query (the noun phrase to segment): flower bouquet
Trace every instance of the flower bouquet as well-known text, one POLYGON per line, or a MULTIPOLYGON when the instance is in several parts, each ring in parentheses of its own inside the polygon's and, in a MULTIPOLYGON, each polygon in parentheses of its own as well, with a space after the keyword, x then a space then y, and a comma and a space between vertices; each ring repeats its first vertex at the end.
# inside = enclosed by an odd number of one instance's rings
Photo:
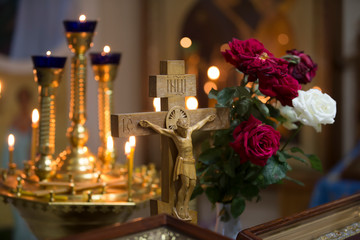
POLYGON ((303 125, 312 126, 319 133, 322 125, 333 123, 336 113, 336 102, 328 95, 317 89, 302 90, 302 85, 311 82, 316 73, 317 66, 307 54, 296 50, 287 51, 286 55, 281 58, 277 58, 270 52, 256 39, 243 40, 233 39, 229 44, 230 49, 222 52, 225 60, 233 65, 243 76, 240 86, 228 87, 219 91, 212 89, 208 97, 217 100, 217 107, 230 107, 230 128, 225 130, 218 130, 213 133, 209 142, 204 146, 197 163, 197 173, 199 181, 193 193, 193 197, 204 192, 211 203, 221 203, 230 205, 230 211, 226 211, 225 207, 220 211, 221 221, 227 221, 231 216, 235 218, 241 215, 245 208, 246 201, 260 200, 260 190, 272 184, 279 183, 286 179, 302 184, 298 181, 287 176, 287 172, 292 169, 287 160, 293 158, 305 164, 310 163, 312 168, 321 171, 323 166, 317 156, 313 154, 307 154, 297 147, 288 147, 288 144, 299 131, 303 125), (277 129, 281 126, 291 130, 296 129, 293 135, 284 142, 280 142, 282 136, 277 129))

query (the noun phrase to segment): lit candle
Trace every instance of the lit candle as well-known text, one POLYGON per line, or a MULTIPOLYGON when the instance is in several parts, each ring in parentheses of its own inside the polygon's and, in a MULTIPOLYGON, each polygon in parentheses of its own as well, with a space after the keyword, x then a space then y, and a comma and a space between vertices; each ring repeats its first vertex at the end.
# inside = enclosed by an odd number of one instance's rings
POLYGON ((0 80, 0 99, 2 96, 2 82, 0 80))
POLYGON ((15 164, 14 166, 13 159, 13 154, 14 150, 15 138, 13 134, 9 134, 8 138, 8 142, 9 158, 9 168, 12 169, 15 167, 17 166, 15 164))
POLYGON ((107 46, 104 46, 103 50, 100 54, 99 52, 95 53, 90 53, 90 54, 92 65, 93 65, 112 64, 117 65, 119 64, 121 57, 121 53, 119 53, 111 52, 111 50, 110 46, 106 45, 107 46))
POLYGON ((102 55, 104 56, 110 53, 111 49, 110 46, 106 45, 105 45, 103 49, 102 55))
POLYGON ((110 153, 111 152, 114 150, 114 145, 113 138, 110 136, 108 136, 107 139, 107 149, 110 153))
POLYGON ((130 142, 127 141, 125 145, 125 153, 127 157, 128 165, 128 201, 131 202, 132 202, 132 184, 133 166, 133 154, 131 154, 132 150, 130 142))
POLYGON ((79 20, 77 21, 64 20, 64 24, 66 32, 89 32, 91 33, 95 31, 95 26, 96 28, 97 21, 90 21, 86 20, 86 16, 82 14, 82 15, 79 16, 79 20))
POLYGON ((45 56, 32 56, 33 64, 34 64, 34 68, 64 68, 65 63, 66 61, 66 57, 57 57, 51 56, 51 51, 48 50, 45 56))
POLYGON ((135 136, 130 136, 129 139, 130 147, 135 150, 136 143, 136 139, 135 136))
POLYGON ((35 108, 32 112, 32 133, 31 150, 31 159, 34 163, 35 161, 35 159, 37 151, 37 139, 38 135, 39 117, 39 113, 37 109, 35 108))

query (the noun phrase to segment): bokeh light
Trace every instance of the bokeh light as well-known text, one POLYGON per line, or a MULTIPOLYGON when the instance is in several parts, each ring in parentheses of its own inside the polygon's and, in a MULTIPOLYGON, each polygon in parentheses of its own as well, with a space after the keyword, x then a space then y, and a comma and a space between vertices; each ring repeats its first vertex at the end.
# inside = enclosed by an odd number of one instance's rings
POLYGON ((187 37, 183 37, 180 41, 180 45, 184 48, 189 48, 192 44, 192 43, 191 39, 187 37))
POLYGON ((208 94, 210 93, 208 92, 210 92, 212 88, 216 90, 217 90, 217 86, 216 83, 215 83, 211 81, 207 81, 204 85, 204 89, 203 87, 205 93, 208 94))
POLYGON ((186 108, 190 110, 194 110, 198 108, 198 99, 197 101, 196 97, 188 97, 186 100, 186 108))
POLYGON ((161 109, 161 105, 160 98, 154 98, 153 101, 154 110, 157 112, 159 112, 161 109))
POLYGON ((208 68, 207 74, 209 78, 213 80, 217 80, 220 76, 220 72, 219 68, 215 66, 212 66, 208 68))
POLYGON ((277 39, 280 44, 283 45, 287 45, 289 41, 289 38, 287 34, 283 33, 279 34, 277 39))

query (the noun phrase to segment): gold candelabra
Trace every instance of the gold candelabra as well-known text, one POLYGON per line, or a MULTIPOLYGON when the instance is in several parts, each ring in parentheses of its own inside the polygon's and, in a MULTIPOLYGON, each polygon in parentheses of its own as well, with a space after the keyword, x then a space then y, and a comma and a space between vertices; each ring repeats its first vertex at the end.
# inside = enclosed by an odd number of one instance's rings
MULTIPOLYGON (((104 52, 100 54, 98 53, 92 53, 91 55, 93 71, 94 71, 95 79, 98 83, 98 105, 99 127, 99 134, 101 143, 98 149, 98 157, 101 161, 104 169, 111 169, 113 165, 116 158, 114 147, 112 146, 111 137, 111 114, 113 111, 113 83, 117 73, 117 70, 121 55, 117 53, 112 54, 104 52)), ((107 46, 105 46, 104 49, 105 51, 107 46)))
POLYGON ((94 34, 91 32, 67 32, 66 36, 70 50, 74 53, 74 55, 71 60, 71 93, 69 117, 71 121, 71 126, 67 129, 67 134, 70 144, 65 151, 58 156, 62 163, 61 169, 57 172, 57 177, 60 179, 67 178, 70 171, 79 180, 91 179, 98 174, 94 171, 96 159, 95 155, 87 148, 86 144, 88 140, 88 132, 85 125, 86 119, 86 66, 87 62, 85 54, 88 49, 92 46, 92 39, 94 34))
MULTIPOLYGON (((39 155, 35 161, 35 172, 41 181, 42 180, 47 179, 53 176, 56 170, 55 161, 54 163, 53 155, 55 151, 55 93, 56 89, 59 85, 63 74, 63 67, 39 67, 35 66, 34 71, 33 69, 35 83, 36 81, 39 85, 40 111, 40 120, 39 127, 40 125, 39 138, 39 155)), ((61 60, 65 63, 66 58, 61 60)))
POLYGON ((8 169, 0 169, 0 196, 4 202, 12 203, 27 222, 30 228, 39 239, 59 238, 94 228, 125 221, 136 207, 143 205, 151 198, 159 196, 159 179, 154 166, 145 167, 143 171, 136 171, 132 180, 132 202, 128 202, 128 187, 127 171, 123 165, 114 164, 115 156, 114 147, 109 147, 107 137, 111 139, 110 134, 110 116, 112 109, 112 86, 120 58, 119 54, 106 54, 92 64, 96 79, 99 83, 98 97, 99 103, 99 131, 102 143, 99 149, 99 157, 104 165, 99 164, 96 157, 90 152, 86 146, 88 135, 85 125, 86 119, 86 51, 91 47, 96 21, 81 22, 73 21, 64 21, 69 48, 74 54, 71 61, 71 95, 69 116, 72 123, 67 132, 70 143, 66 150, 62 152, 55 161, 53 157, 55 146, 55 91, 60 82, 66 58, 60 58, 45 56, 34 56, 34 76, 40 88, 39 154, 34 167, 33 161, 26 161, 24 170, 18 169, 12 161, 12 156, 14 149, 14 140, 9 143, 10 163, 8 169))

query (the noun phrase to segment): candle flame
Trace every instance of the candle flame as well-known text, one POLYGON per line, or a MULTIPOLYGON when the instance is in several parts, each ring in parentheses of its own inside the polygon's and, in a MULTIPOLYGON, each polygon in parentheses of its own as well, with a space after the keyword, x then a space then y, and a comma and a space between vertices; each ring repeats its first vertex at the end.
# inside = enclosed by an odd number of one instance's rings
POLYGON ((112 151, 114 149, 114 145, 113 138, 110 136, 108 136, 107 139, 107 150, 112 151))
POLYGON ((130 142, 127 141, 125 145, 125 154, 128 155, 130 154, 131 150, 130 142))
POLYGON ((13 134, 9 134, 8 139, 8 145, 10 148, 14 147, 15 142, 15 138, 13 134))
POLYGON ((51 55, 51 51, 48 50, 46 53, 47 56, 50 56, 51 55))
POLYGON ((130 147, 132 147, 132 148, 136 146, 136 140, 135 136, 131 136, 129 137, 130 147))
POLYGON ((108 53, 109 53, 111 49, 110 46, 106 45, 105 45, 103 49, 103 52, 107 54, 108 53))
POLYGON ((86 16, 83 14, 79 16, 79 21, 81 22, 85 22, 86 20, 86 16))
POLYGON ((0 97, 1 99, 2 91, 2 82, 0 80, 0 97))
POLYGON ((39 113, 37 109, 35 109, 37 108, 33 109, 32 114, 32 123, 37 123, 39 120, 39 113))

